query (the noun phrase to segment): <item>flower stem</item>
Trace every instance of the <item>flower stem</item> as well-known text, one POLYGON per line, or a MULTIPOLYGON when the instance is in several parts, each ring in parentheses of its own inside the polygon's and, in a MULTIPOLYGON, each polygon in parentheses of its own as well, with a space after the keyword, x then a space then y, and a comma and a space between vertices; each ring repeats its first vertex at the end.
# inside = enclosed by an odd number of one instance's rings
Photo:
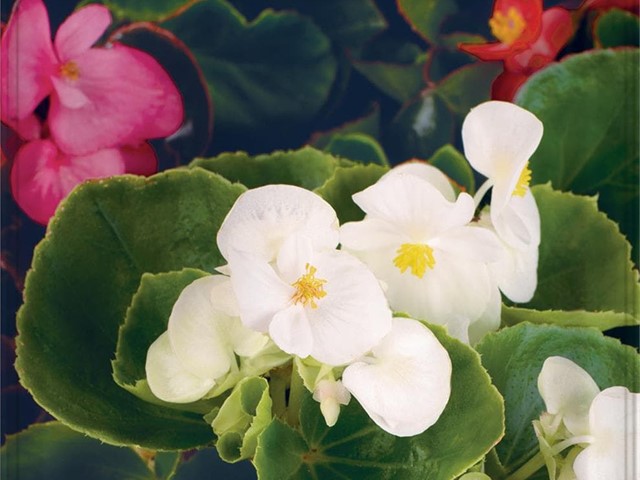
POLYGON ((545 461, 544 457, 541 452, 539 452, 521 467, 506 478, 505 480, 524 480, 530 477, 540 469, 545 466, 545 461))
POLYGON ((302 395, 305 388, 303 382, 302 378, 298 372, 298 370, 294 364, 291 374, 291 378, 288 407, 287 412, 287 423, 290 425, 296 427, 299 423, 299 415, 301 407, 302 395))

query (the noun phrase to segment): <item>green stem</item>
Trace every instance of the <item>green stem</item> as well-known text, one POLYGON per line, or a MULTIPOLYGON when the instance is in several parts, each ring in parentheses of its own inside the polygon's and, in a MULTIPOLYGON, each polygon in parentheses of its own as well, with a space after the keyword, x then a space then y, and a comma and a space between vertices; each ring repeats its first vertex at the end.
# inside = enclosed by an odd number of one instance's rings
POLYGON ((505 480, 524 480, 528 478, 545 466, 545 461, 544 457, 541 452, 539 452, 521 467, 506 478, 505 480))
POLYGON ((295 428, 299 423, 299 415, 301 407, 302 396, 305 389, 302 378, 294 364, 291 374, 291 380, 289 396, 289 403, 287 413, 287 423, 295 428))

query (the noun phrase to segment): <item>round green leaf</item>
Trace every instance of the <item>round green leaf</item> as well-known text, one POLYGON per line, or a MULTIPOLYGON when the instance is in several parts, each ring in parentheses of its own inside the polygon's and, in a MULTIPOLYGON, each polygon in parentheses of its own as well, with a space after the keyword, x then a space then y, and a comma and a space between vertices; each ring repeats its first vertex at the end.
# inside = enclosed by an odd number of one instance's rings
POLYGON ((524 322, 528 322, 538 324, 554 324, 559 326, 572 327, 594 327, 600 330, 607 330, 615 327, 635 325, 637 321, 632 316, 622 313, 609 311, 605 312, 592 312, 581 310, 564 311, 562 310, 546 310, 542 311, 538 310, 514 307, 502 305, 501 320, 503 324, 509 326, 524 322))
POLYGON ((380 131, 380 109, 378 105, 374 104, 370 111, 362 117, 346 123, 328 131, 316 132, 307 143, 319 149, 324 149, 330 142, 333 137, 337 135, 345 135, 355 133, 365 134, 373 138, 378 139, 380 131))
POLYGON ((190 267, 210 271, 224 262, 215 244, 217 230, 235 200, 245 189, 201 169, 169 171, 149 178, 125 176, 85 183, 74 191, 60 207, 49 225, 46 237, 35 250, 32 268, 27 277, 24 304, 18 313, 17 368, 22 382, 38 402, 58 419, 78 430, 112 444, 134 444, 153 449, 181 449, 207 444, 214 438, 212 432, 199 415, 146 403, 119 387, 112 378, 111 369, 119 328, 143 273, 170 271, 190 267))
POLYGON ((601 14, 597 19, 594 26, 594 34, 596 41, 601 47, 606 48, 625 46, 638 46, 639 42, 640 20, 638 15, 619 9, 614 8, 601 14))
POLYGON ((503 433, 503 407, 501 399, 481 365, 477 354, 471 348, 447 336, 442 328, 430 327, 451 356, 453 368, 451 397, 445 410, 435 425, 422 434, 411 437, 396 437, 385 432, 373 423, 355 399, 342 409, 337 424, 328 428, 320 412, 319 404, 307 393, 303 399, 300 417, 301 430, 296 430, 276 420, 260 435, 254 460, 260 479, 267 480, 321 478, 414 479, 447 480, 461 474, 481 459, 498 441, 503 433))
POLYGON ((352 61, 353 67, 384 93, 400 103, 405 102, 415 97, 425 86, 423 75, 425 60, 424 56, 420 56, 411 63, 404 64, 398 63, 390 63, 382 61, 356 60, 352 61))
POLYGON ((255 470, 250 462, 246 461, 233 464, 227 463, 221 460, 215 448, 206 448, 198 451, 191 457, 187 460, 180 463, 174 475, 170 480, 206 480, 210 479, 231 480, 250 480, 256 478, 255 470))
POLYGON ((294 12, 277 12, 266 10, 250 23, 234 8, 224 0, 204 0, 194 4, 180 15, 165 22, 161 26, 171 31, 191 49, 204 72, 214 104, 217 131, 240 130, 246 136, 246 129, 268 129, 275 132, 278 128, 293 127, 314 117, 328 98, 336 73, 336 61, 332 53, 330 41, 311 20, 294 12))
POLYGON ((456 69, 441 80, 436 87, 436 91, 454 113, 462 118, 468 114, 470 109, 481 103, 490 99, 491 95, 491 86, 493 81, 501 71, 501 66, 493 62, 476 62, 456 69))
POLYGON ((400 14, 404 17, 414 30, 426 40, 432 43, 437 43, 439 39, 441 26, 444 20, 458 11, 458 7, 455 0, 396 0, 400 14))
POLYGON ((640 58, 638 49, 588 51, 567 57, 564 61, 549 66, 535 74, 520 89, 516 100, 518 104, 535 114, 544 123, 544 134, 540 145, 531 160, 532 180, 533 184, 551 181, 554 188, 584 194, 599 195, 599 207, 621 225, 622 230, 636 247, 635 259, 638 255, 638 218, 640 214, 638 165, 640 138, 639 114, 640 82, 640 58))
POLYGON ((224 153, 216 157, 204 159, 196 159, 190 165, 194 167, 200 167, 219 174, 233 182, 239 182, 251 189, 268 184, 289 184, 311 189, 321 186, 333 173, 339 164, 338 160, 330 154, 321 152, 311 147, 305 147, 295 151, 280 151, 263 155, 251 156, 244 152, 224 153))
POLYGON ((601 389, 618 385, 625 386, 636 393, 640 387, 640 359, 632 347, 622 346, 618 340, 604 336, 595 329, 534 325, 524 323, 486 336, 477 348, 494 384, 504 397, 506 416, 506 431, 504 439, 495 447, 502 464, 509 473, 518 468, 537 452, 538 444, 531 421, 538 419, 544 408, 544 403, 537 390, 537 378, 545 359, 551 356, 562 356, 575 362, 590 374, 601 389))
POLYGON ((454 182, 460 190, 465 191, 472 195, 475 191, 475 181, 472 169, 469 163, 466 159, 456 148, 451 145, 445 145, 437 150, 429 160, 430 164, 438 168, 454 182))
POLYGON ((377 164, 385 166, 389 165, 385 152, 377 141, 373 138, 365 134, 357 133, 350 133, 348 134, 337 134, 332 136, 330 143, 326 146, 325 150, 333 155, 351 160, 356 162, 377 164))
POLYGON ((525 307, 540 310, 585 310, 595 312, 610 311, 628 314, 631 318, 624 321, 637 320, 640 313, 640 287, 637 274, 630 259, 630 245, 620 233, 616 224, 597 210, 596 199, 553 190, 548 184, 532 188, 540 212, 541 222, 541 240, 539 250, 538 285, 533 298, 525 307))
POLYGON ((45 478, 51 480, 87 479, 96 480, 156 480, 155 476, 139 455, 129 448, 122 448, 105 445, 99 441, 80 434, 57 422, 31 425, 27 430, 8 437, 0 452, 1 477, 5 479, 38 480, 45 478))
POLYGON ((362 190, 375 183, 389 168, 380 165, 372 164, 366 165, 358 165, 343 167, 338 167, 334 172, 333 176, 326 181, 323 185, 314 191, 324 198, 337 212, 340 223, 360 220, 364 218, 364 212, 352 201, 352 195, 362 190))

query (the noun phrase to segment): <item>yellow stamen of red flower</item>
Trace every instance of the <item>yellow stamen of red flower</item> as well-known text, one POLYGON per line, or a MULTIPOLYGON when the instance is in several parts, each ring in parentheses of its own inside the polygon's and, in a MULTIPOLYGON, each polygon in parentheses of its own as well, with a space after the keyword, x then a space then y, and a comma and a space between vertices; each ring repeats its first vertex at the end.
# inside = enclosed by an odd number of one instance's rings
POLYGON ((515 187, 512 194, 514 196, 524 197, 526 193, 531 180, 532 172, 528 167, 528 163, 522 171, 519 177, 515 187))
POLYGON ((435 261, 432 248, 425 244, 414 244, 406 243, 401 245, 397 251, 397 255, 394 261, 394 265, 403 273, 410 268, 411 274, 422 279, 427 269, 433 269, 435 265, 435 261))
POLYGON ((510 45, 518 39, 526 27, 526 23, 521 13, 514 7, 510 7, 505 15, 502 11, 496 11, 493 17, 489 20, 489 24, 492 34, 501 42, 507 45, 510 45))
POLYGON ((315 276, 317 269, 309 264, 307 262, 306 267, 306 273, 304 274, 297 280, 292 285, 296 290, 292 297, 294 304, 302 303, 304 307, 309 306, 315 309, 317 306, 316 300, 323 298, 327 294, 324 290, 324 284, 328 282, 323 279, 317 279, 315 276))
POLYGON ((77 81, 80 75, 80 70, 77 64, 73 61, 68 61, 60 67, 59 71, 61 76, 66 79, 73 81, 77 81))

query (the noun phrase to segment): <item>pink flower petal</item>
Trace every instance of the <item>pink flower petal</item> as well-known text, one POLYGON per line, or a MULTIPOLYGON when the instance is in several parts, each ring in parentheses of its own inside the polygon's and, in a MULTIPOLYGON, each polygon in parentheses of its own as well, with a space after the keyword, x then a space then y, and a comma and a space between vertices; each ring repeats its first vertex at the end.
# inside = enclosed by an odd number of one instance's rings
POLYGON ((15 131, 23 140, 34 140, 40 138, 41 134, 41 127, 40 122, 37 116, 32 114, 20 119, 10 119, 4 120, 5 124, 15 131))
POLYGON ((0 44, 0 80, 2 120, 21 119, 31 114, 37 106, 51 91, 50 77, 57 69, 57 61, 51 42, 48 14, 42 0, 20 0, 16 3, 0 44))
POLYGON ((84 154, 98 149, 139 142, 144 139, 168 136, 177 130, 182 122, 183 112, 182 101, 179 93, 169 76, 152 57, 143 52, 125 46, 116 45, 108 49, 91 49, 73 60, 76 71, 74 77, 63 78, 69 87, 77 88, 89 101, 79 108, 70 108, 65 105, 67 98, 57 88, 52 95, 49 116, 49 123, 52 135, 61 149, 72 154, 84 154))
POLYGON ((120 148, 120 151, 124 161, 125 167, 125 172, 131 174, 147 176, 151 175, 157 172, 158 168, 158 161, 154 149, 148 143, 144 142, 138 146, 127 146, 120 148))
POLYGON ((88 179, 105 177, 124 173, 124 163, 121 153, 116 149, 107 149, 98 151, 85 156, 69 156, 60 151, 51 140, 35 140, 22 146, 16 156, 11 173, 11 183, 12 193, 17 203, 24 212, 36 222, 46 225, 60 202, 77 185, 88 179))
POLYGON ((90 49, 93 45, 102 35, 111 23, 111 15, 108 9, 102 5, 89 5, 75 12, 64 21, 57 31, 54 43, 56 51, 61 62, 63 63, 81 54, 90 49))

